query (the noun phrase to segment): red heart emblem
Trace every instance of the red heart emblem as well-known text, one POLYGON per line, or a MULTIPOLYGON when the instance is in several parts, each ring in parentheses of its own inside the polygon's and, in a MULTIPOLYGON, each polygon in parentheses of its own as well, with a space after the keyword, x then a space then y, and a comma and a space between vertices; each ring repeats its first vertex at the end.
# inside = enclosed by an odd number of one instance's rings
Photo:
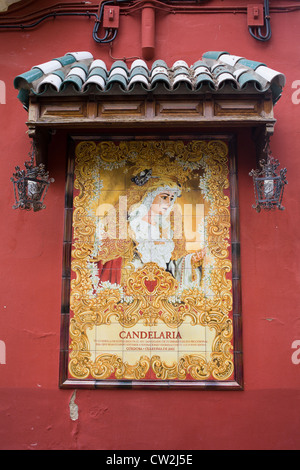
POLYGON ((149 292, 153 292, 157 284, 157 280, 149 280, 145 279, 144 282, 145 286, 148 291, 149 292))

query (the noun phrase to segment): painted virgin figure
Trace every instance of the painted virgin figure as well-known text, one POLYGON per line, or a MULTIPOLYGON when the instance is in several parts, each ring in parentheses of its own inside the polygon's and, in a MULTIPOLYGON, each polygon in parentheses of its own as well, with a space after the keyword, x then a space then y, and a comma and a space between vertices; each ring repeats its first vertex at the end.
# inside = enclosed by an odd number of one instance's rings
POLYGON ((204 249, 192 254, 187 251, 184 236, 182 211, 176 202, 182 193, 182 188, 176 175, 161 173, 161 169, 155 167, 151 169, 140 169, 131 179, 131 185, 126 198, 126 214, 121 215, 119 207, 109 211, 102 220, 102 227, 100 247, 98 254, 95 260, 98 264, 100 282, 107 281, 113 284, 124 284, 131 273, 141 268, 147 263, 155 263, 168 272, 178 281, 179 286, 190 288, 192 284, 200 286, 201 282, 204 256, 204 249), (113 225, 115 220, 117 228, 117 236, 112 237, 107 229, 109 225, 113 225), (126 234, 123 239, 119 234, 126 234))

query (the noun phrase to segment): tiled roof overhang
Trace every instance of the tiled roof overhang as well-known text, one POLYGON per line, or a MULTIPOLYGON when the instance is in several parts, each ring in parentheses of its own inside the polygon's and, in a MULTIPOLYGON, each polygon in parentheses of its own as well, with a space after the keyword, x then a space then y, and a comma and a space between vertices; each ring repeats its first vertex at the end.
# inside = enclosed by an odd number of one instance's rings
POLYGON ((19 98, 27 109, 29 93, 38 96, 55 93, 61 96, 68 94, 81 94, 86 95, 91 92, 99 94, 129 94, 139 92, 153 92, 157 89, 159 84, 163 85, 165 93, 177 93, 181 87, 185 87, 184 91, 196 94, 205 92, 224 93, 226 85, 230 87, 230 91, 240 95, 254 91, 261 93, 271 92, 273 104, 279 99, 285 82, 285 75, 269 68, 263 63, 250 60, 224 52, 211 52, 203 54, 202 59, 189 66, 184 60, 178 60, 170 67, 162 60, 156 60, 149 69, 144 60, 135 60, 129 69, 125 62, 118 60, 113 63, 109 71, 104 61, 99 59, 95 60, 90 52, 82 52, 68 53, 64 56, 39 65, 34 66, 31 70, 16 77, 14 81, 15 88, 19 90, 19 98))
POLYGON ((147 126, 151 127, 170 126, 217 127, 248 126, 268 128, 271 134, 276 121, 273 114, 273 107, 280 97, 285 83, 285 76, 262 63, 224 52, 211 51, 204 53, 201 59, 189 66, 185 61, 179 60, 169 67, 163 60, 156 60, 149 68, 143 60, 135 60, 130 67, 123 61, 117 60, 108 68, 104 61, 94 58, 90 52, 81 51, 68 54, 36 66, 15 78, 14 85, 19 91, 18 97, 28 112, 28 126, 34 138, 37 129, 69 127, 73 129, 90 128, 147 126))

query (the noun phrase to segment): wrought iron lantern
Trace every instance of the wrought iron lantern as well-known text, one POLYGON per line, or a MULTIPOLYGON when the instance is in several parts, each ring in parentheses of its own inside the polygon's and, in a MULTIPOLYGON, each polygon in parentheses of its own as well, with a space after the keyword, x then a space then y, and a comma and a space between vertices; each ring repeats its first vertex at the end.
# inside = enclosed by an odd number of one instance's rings
POLYGON ((286 176, 287 169, 285 168, 280 170, 279 174, 275 173, 279 165, 279 161, 272 156, 269 145, 269 141, 267 141, 264 151, 266 158, 259 161, 260 169, 253 170, 248 174, 253 177, 253 179, 256 204, 252 206, 259 213, 261 209, 268 210, 277 209, 282 210, 286 209, 282 206, 282 202, 284 187, 287 183, 286 176))
POLYGON ((15 205, 13 205, 13 209, 33 210, 35 212, 39 211, 45 208, 44 201, 48 188, 50 183, 54 182, 54 178, 49 178, 49 174, 45 169, 45 165, 41 163, 37 166, 34 165, 35 151, 34 145, 33 144, 30 154, 29 152, 30 161, 26 161, 24 165, 26 170, 20 170, 20 167, 15 167, 16 171, 11 179, 13 183, 14 187, 15 205))

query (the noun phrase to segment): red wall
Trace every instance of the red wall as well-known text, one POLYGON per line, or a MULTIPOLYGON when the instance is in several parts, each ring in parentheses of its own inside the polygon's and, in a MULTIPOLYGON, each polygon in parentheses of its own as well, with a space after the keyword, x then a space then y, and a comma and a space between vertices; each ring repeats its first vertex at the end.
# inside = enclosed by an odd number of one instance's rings
MULTIPOLYGON (((57 137, 51 147, 49 169, 55 180, 47 195, 45 212, 33 213, 13 210, 13 189, 10 180, 16 164, 23 168, 30 146, 26 131, 27 114, 17 99, 17 93, 13 86, 14 77, 38 64, 72 51, 87 50, 110 65, 109 47, 96 44, 92 38, 93 20, 81 18, 59 18, 45 22, 33 30, 21 32, 0 32, 0 79, 6 83, 6 104, 0 104, 1 212, 0 252, 1 264, 0 339, 6 346, 6 364, 0 364, 0 449, 298 449, 300 445, 300 363, 292 359, 292 342, 300 340, 299 289, 299 239, 300 215, 299 206, 300 140, 299 131, 300 105, 292 102, 294 80, 299 80, 300 11, 271 14, 272 39, 265 43, 255 41, 248 33, 245 14, 230 13, 173 15, 157 14, 155 59, 164 59, 170 66, 179 58, 191 64, 209 50, 221 50, 262 62, 286 75, 287 82, 281 98, 275 107, 276 126, 272 144, 273 154, 287 170, 288 184, 283 202, 286 208, 284 212, 257 213, 252 209, 253 189, 249 171, 255 167, 254 147, 247 130, 238 134, 239 183, 240 201, 244 375, 245 389, 239 392, 124 390, 77 390, 75 400, 78 410, 78 419, 72 421, 69 406, 73 391, 58 389, 62 252, 65 168, 65 141, 57 137)), ((117 58, 141 55, 140 30, 140 16, 121 17, 120 32, 110 53, 117 58)), ((39 1, 39 8, 53 2, 39 1)), ((231 3, 245 6, 245 1, 231 3)))

